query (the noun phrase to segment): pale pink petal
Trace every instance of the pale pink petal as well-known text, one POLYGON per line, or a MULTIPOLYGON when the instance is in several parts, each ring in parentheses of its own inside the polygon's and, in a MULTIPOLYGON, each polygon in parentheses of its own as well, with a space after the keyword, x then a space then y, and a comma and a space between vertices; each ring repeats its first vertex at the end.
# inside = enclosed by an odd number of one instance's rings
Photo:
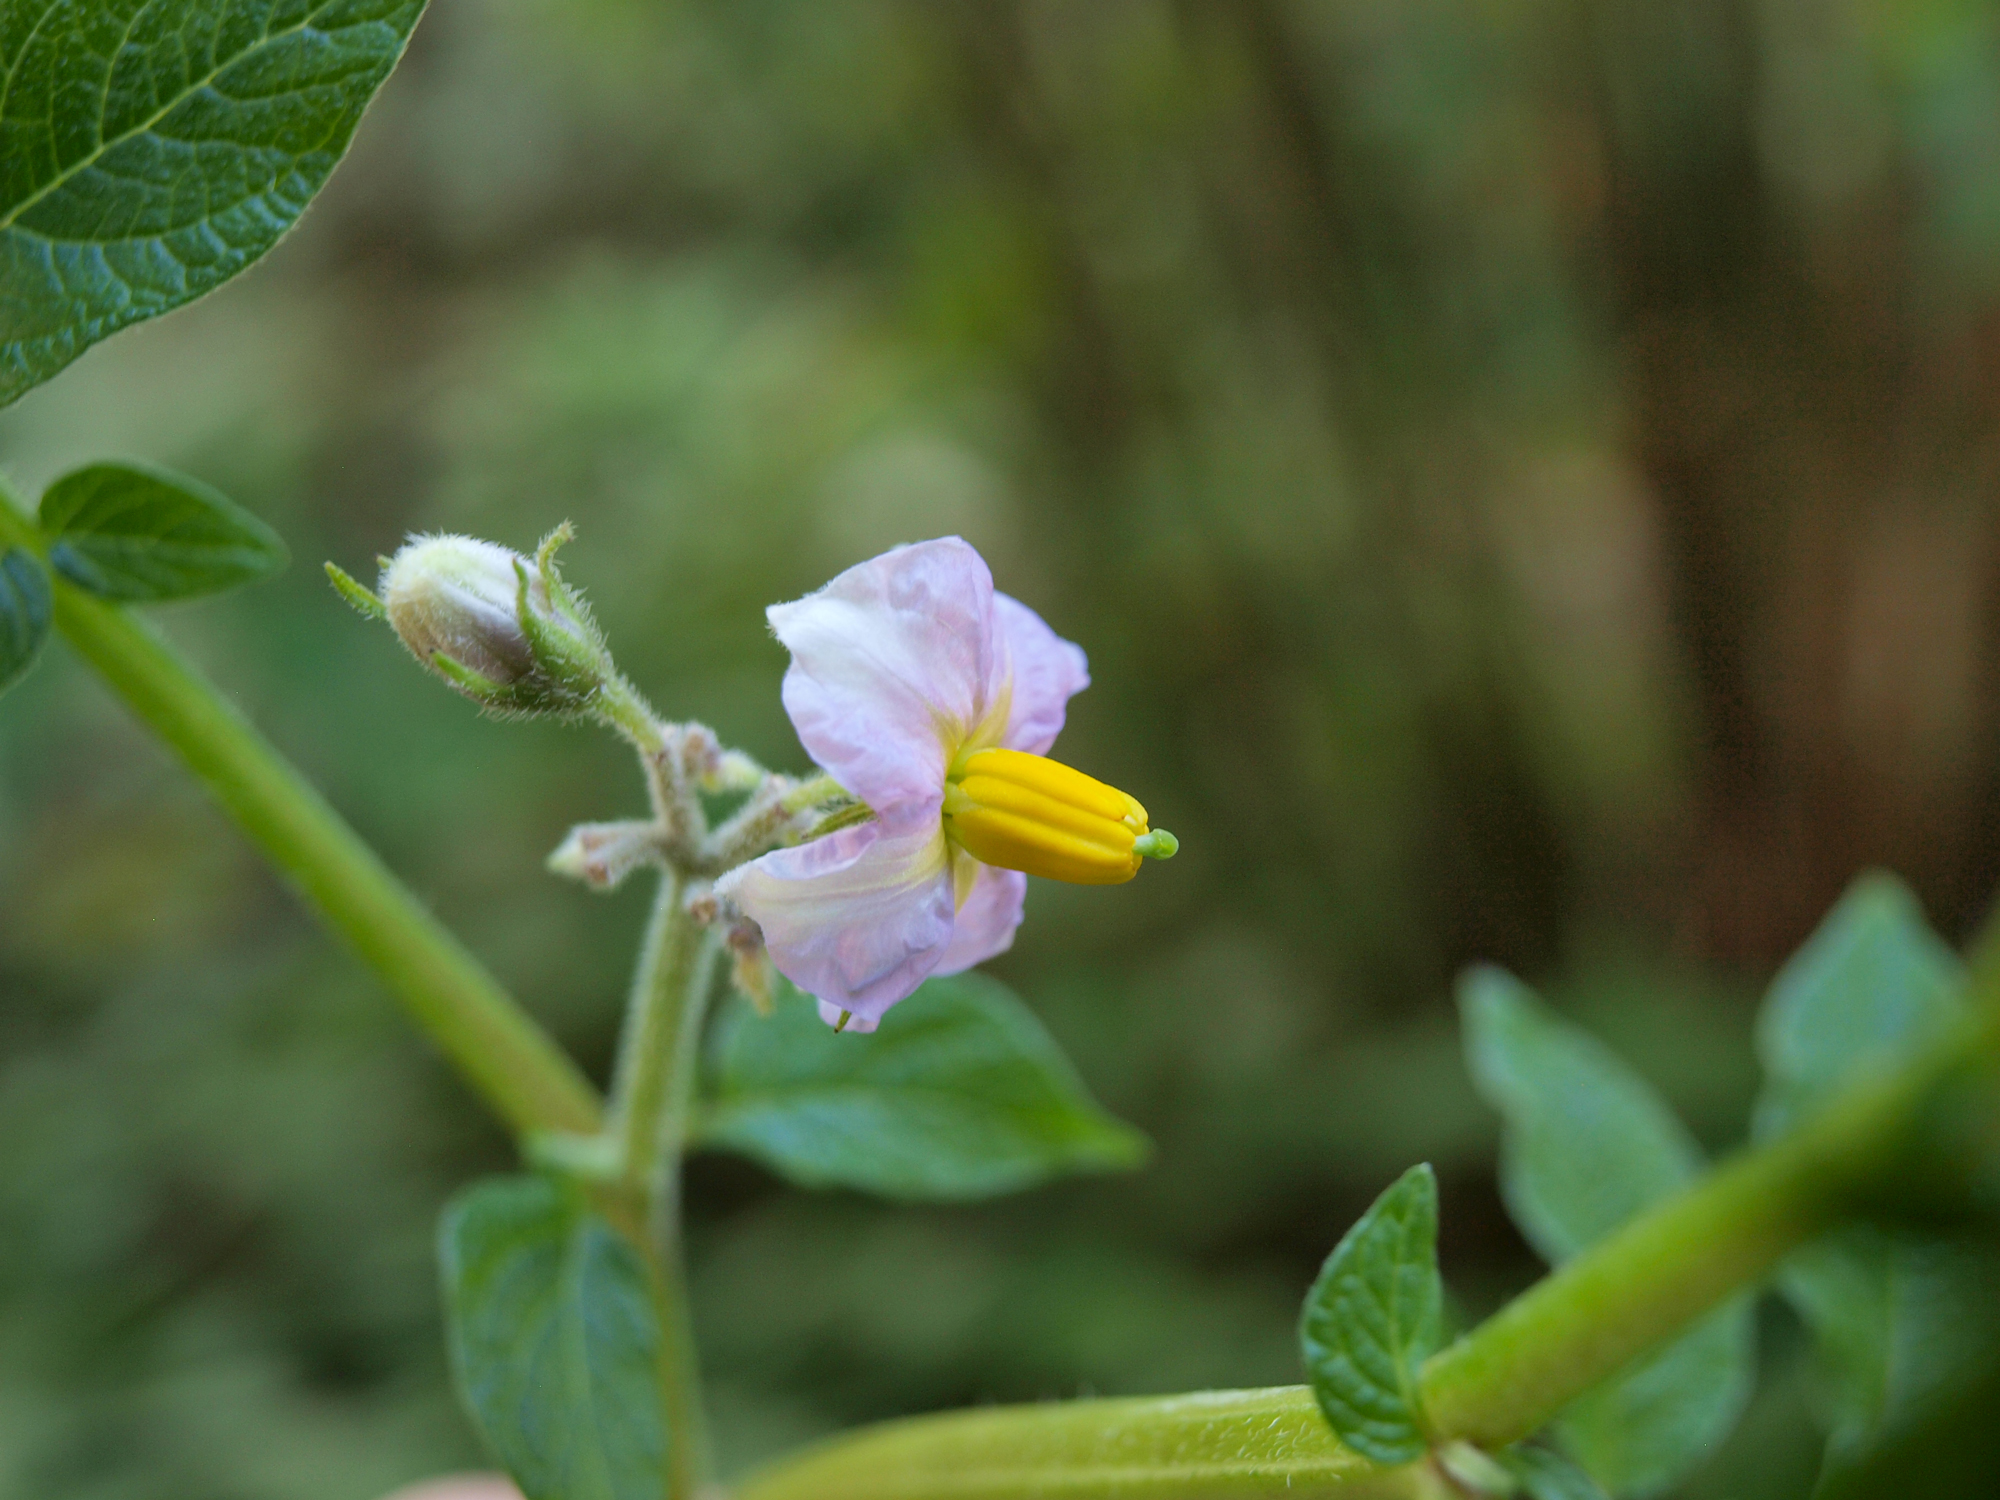
POLYGON ((839 831, 797 847, 773 851, 724 875, 716 887, 759 924, 774 965, 803 991, 871 1022, 916 988, 931 973, 952 938, 955 890, 935 795, 904 816, 882 818, 839 831))
POLYGON ((955 537, 900 547, 846 571, 816 593, 767 611, 772 628, 794 657, 783 684, 783 702, 809 755, 852 793, 882 813, 910 799, 941 795, 949 755, 979 727, 1005 674, 1004 649, 996 642, 991 574, 975 550, 955 537))
POLYGON ((1009 949, 1022 919, 1027 882, 1025 873, 979 864, 961 851, 955 851, 954 859, 974 866, 975 873, 969 893, 957 911, 954 932, 932 973, 939 976, 958 973, 1009 949))
POLYGON ((1059 637, 1034 611, 1008 596, 995 593, 993 607, 994 621, 1011 668, 1011 698, 1007 723, 999 741, 1006 748, 1047 755, 1064 723, 1067 700, 1090 684, 1085 655, 1080 647, 1059 637))

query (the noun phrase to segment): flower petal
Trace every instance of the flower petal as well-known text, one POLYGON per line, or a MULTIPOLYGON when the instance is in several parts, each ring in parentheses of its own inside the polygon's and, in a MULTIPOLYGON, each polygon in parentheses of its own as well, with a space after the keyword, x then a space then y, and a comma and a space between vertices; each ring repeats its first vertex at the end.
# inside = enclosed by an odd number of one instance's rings
POLYGON ((957 910, 955 929, 932 974, 940 976, 958 973, 1009 949, 1022 919, 1027 883, 1026 874, 981 864, 961 850, 953 850, 954 862, 972 866, 974 872, 970 892, 957 910))
POLYGON ((769 955, 782 974, 808 993, 872 1023, 934 971, 955 930, 953 883, 946 843, 934 803, 900 820, 879 819, 834 833, 801 846, 773 851, 726 874, 716 886, 761 926, 769 955))
POLYGON ((993 605, 994 620, 1011 669, 1011 700, 1007 723, 998 743, 1007 748, 1046 756, 1064 723, 1067 699, 1090 684, 1085 654, 1078 646, 1059 637, 1034 611, 1008 596, 995 593, 993 605))
POLYGON ((947 538, 894 549, 841 574, 812 596, 768 610, 773 630, 794 656, 783 685, 783 702, 808 753, 849 791, 883 813, 912 798, 941 796, 948 757, 981 725, 1005 676, 1004 649, 996 642, 991 574, 977 552, 959 538, 947 538))

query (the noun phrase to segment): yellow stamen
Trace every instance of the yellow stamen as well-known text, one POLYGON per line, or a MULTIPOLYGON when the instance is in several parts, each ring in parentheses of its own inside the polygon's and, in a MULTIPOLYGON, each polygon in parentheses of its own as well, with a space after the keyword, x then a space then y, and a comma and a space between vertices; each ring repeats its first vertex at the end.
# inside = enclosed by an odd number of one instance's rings
POLYGON ((1112 884, 1131 880, 1146 856, 1169 857, 1176 846, 1170 835, 1150 831, 1146 809, 1129 795, 1046 757, 994 747, 975 752, 952 766, 943 809, 946 834, 967 852, 986 864, 1075 883, 1112 884))

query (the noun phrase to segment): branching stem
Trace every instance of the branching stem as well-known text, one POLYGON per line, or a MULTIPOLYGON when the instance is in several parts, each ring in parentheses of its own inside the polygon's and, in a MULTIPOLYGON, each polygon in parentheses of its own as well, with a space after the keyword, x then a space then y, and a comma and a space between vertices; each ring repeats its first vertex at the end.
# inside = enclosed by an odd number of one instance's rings
MULTIPOLYGON (((682 882, 702 873, 704 826, 693 786, 752 791, 762 769, 658 720, 634 691, 614 692, 606 714, 647 759, 677 834, 645 944, 622 1048, 608 1136, 599 1101, 579 1070, 277 752, 143 622, 56 579, 55 622, 66 638, 190 768, 331 928, 345 936, 498 1114, 525 1137, 614 1144, 616 1181, 600 1184, 622 1225, 647 1251, 662 1332, 664 1395, 672 1438, 671 1500, 695 1500, 709 1483, 709 1451, 685 1288, 679 1205, 681 1160, 689 1138, 699 1046, 718 944, 688 913, 682 882)), ((1975 1007, 1963 1024, 1906 1063, 1863 1079, 1791 1134, 1732 1159, 1561 1267, 1424 1366, 1421 1392, 1432 1432, 1495 1448, 1531 1435, 1579 1395, 1765 1275, 1788 1252, 1821 1232, 1899 1175, 1943 1081, 2000 1063, 2000 939, 1989 937, 1973 956, 1975 1007)), ((1194 1500, 1200 1496, 1371 1494, 1426 1500, 1447 1492, 1429 1463, 1385 1471, 1338 1447, 1303 1386, 1276 1390, 989 1409, 888 1424, 827 1443, 750 1481, 739 1500, 1025 1500, 1034 1497, 1194 1500)), ((824 776, 757 803, 737 832, 751 845, 768 811, 795 814, 840 794, 824 776)), ((46 551, 38 529, 0 489, 0 544, 46 551)))

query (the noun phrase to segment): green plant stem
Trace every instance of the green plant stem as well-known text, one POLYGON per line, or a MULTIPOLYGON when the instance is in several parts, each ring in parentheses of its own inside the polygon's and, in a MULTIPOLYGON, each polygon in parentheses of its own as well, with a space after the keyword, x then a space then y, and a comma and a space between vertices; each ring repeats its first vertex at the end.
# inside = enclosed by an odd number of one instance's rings
MULTIPOLYGON (((1857 1082, 1797 1130, 1729 1161, 1564 1265, 1424 1365, 1421 1392, 1434 1436, 1497 1448, 1530 1436, 1579 1395, 1685 1327, 1728 1296, 1757 1282, 1778 1260, 1894 1183, 1944 1083, 1966 1072, 1990 1073, 2000 1058, 2000 945, 1987 944, 1974 958, 1976 1009, 1958 1026, 1904 1064, 1857 1082)), ((955 1500, 1031 1500, 1035 1497, 1152 1497, 1412 1493, 1378 1487, 1433 1482, 1427 1468, 1383 1470, 1339 1448, 1324 1426, 1308 1387, 1239 1394, 1246 1425, 1190 1426, 1186 1397, 1143 1401, 1095 1401, 947 1414, 865 1430, 775 1466, 741 1489, 737 1500, 955 1500)))
POLYGON ((618 1136, 623 1175, 638 1195, 647 1196, 662 1156, 663 1109, 670 1087, 677 1040, 700 945, 700 936, 681 909, 681 881, 673 871, 663 871, 642 945, 617 1054, 608 1126, 618 1136))
POLYGON ((1992 1021, 1982 1013, 1910 1063, 1851 1088, 1804 1124, 1769 1144, 1727 1160, 1691 1187, 1635 1218, 1523 1293, 1462 1339, 1426 1362, 1422 1396, 1435 1433, 1493 1447, 1528 1437, 1584 1392, 1683 1328, 1736 1290, 1756 1284, 1782 1257, 1847 1215, 1902 1161, 1926 1100, 1945 1076, 1994 1044, 1992 1021))
POLYGON ((1195 1500, 1199 1497, 1394 1497, 1398 1500, 1440 1500, 1455 1493, 1427 1463, 1386 1471, 1339 1445, 1305 1387, 990 1408, 892 1422, 839 1438, 751 1477, 736 1489, 736 1500, 1147 1500, 1195 1500))
MULTIPOLYGON (((586 1133, 599 1129, 601 1111, 596 1094, 580 1070, 416 898, 288 762, 139 617, 89 596, 58 577, 54 589, 56 626, 138 717, 166 742, 330 927, 345 937, 479 1093, 516 1132, 559 1131, 586 1133)), ((0 542, 45 551, 45 542, 11 497, 0 492, 0 542)))
POLYGON ((687 1144, 698 1065, 701 1032, 714 977, 715 943, 689 916, 682 901, 682 880, 675 871, 664 871, 640 956, 619 1053, 610 1127, 618 1136, 626 1199, 639 1205, 637 1234, 652 1271, 653 1298, 662 1336, 661 1376, 668 1428, 671 1500, 693 1500, 711 1480, 711 1450, 688 1296, 680 1210, 680 1163, 687 1144))

